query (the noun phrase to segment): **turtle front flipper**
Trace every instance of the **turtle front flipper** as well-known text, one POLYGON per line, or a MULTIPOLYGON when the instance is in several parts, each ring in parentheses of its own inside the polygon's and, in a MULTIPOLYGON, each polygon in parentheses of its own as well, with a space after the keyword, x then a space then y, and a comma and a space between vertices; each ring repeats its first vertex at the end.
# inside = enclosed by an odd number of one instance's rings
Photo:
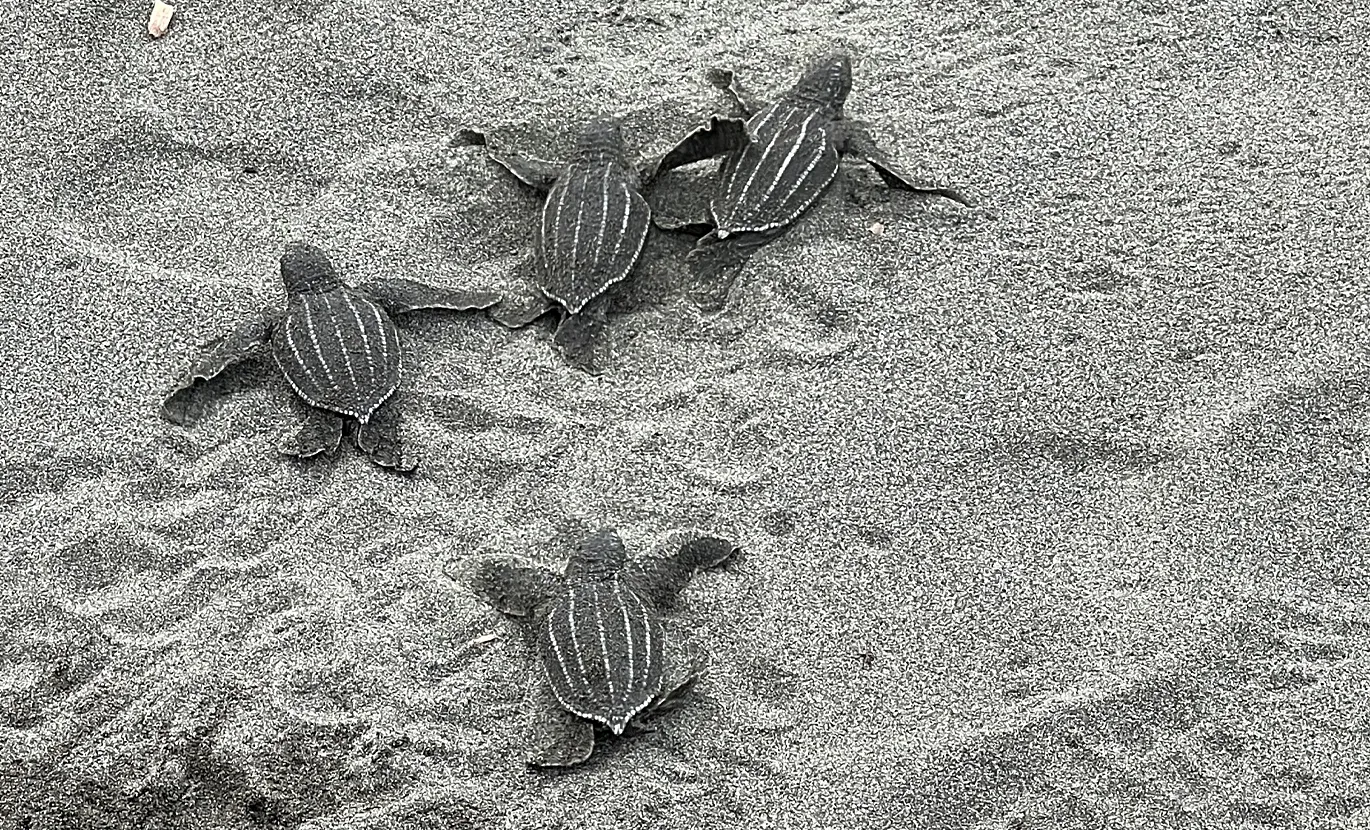
POLYGON ((868 127, 859 121, 843 120, 837 123, 842 127, 839 137, 841 151, 844 155, 862 159, 868 163, 891 189, 944 197, 967 207, 973 207, 973 202, 956 190, 942 187, 928 180, 911 176, 899 170, 876 145, 868 127))
POLYGON ((502 297, 497 293, 489 291, 477 291, 437 287, 407 279, 392 278, 373 281, 359 286, 358 290, 380 305, 391 315, 426 309, 438 309, 462 311, 486 309, 497 304, 502 297))
POLYGON ((400 412, 392 400, 380 406, 366 422, 358 424, 354 438, 357 448, 368 456, 371 461, 380 467, 402 473, 411 473, 418 467, 418 458, 414 454, 405 452, 400 434, 400 412))
POLYGON ((650 182, 669 170, 727 153, 734 152, 746 145, 748 138, 745 120, 716 115, 687 135, 672 149, 663 155, 660 159, 644 168, 644 181, 650 182))
POLYGON ((186 373, 178 378, 162 404, 161 415, 170 422, 185 426, 193 425, 203 414, 205 404, 196 393, 198 388, 218 375, 230 366, 243 360, 268 340, 278 315, 273 313, 245 322, 230 332, 204 345, 186 373))
POLYGON ((711 85, 727 93, 744 116, 748 118, 765 108, 766 102, 748 91, 745 87, 738 82, 736 75, 732 70, 720 68, 712 68, 706 72, 706 78, 711 85))
POLYGON ((537 712, 533 730, 533 742, 535 749, 526 761, 528 766, 536 769, 572 767, 585 762, 592 754, 595 745, 594 724, 565 710, 546 686, 539 682, 540 691, 535 705, 537 712))
POLYGON ((488 134, 477 130, 463 129, 456 134, 460 143, 469 146, 484 146, 489 158, 504 167, 524 184, 544 192, 551 189, 561 172, 562 166, 552 162, 513 151, 497 149, 495 145, 490 143, 488 134))
POLYGON ((310 407, 306 419, 296 434, 281 444, 280 452, 284 455, 300 459, 305 459, 323 455, 334 455, 340 446, 343 429, 343 417, 334 413, 310 407))
POLYGON ((550 190, 561 173, 561 166, 549 161, 514 152, 503 153, 488 149, 489 158, 504 167, 524 184, 543 192, 550 190))
POLYGON ((463 568, 469 572, 468 581, 475 593, 501 613, 516 617, 527 617, 538 606, 565 589, 565 582, 561 576, 518 557, 506 556, 486 556, 463 568))
POLYGON ((696 536, 684 542, 675 553, 662 557, 647 557, 630 562, 626 568, 624 577, 640 595, 662 610, 673 607, 678 594, 699 571, 724 565, 740 552, 740 548, 728 540, 711 536, 696 536))

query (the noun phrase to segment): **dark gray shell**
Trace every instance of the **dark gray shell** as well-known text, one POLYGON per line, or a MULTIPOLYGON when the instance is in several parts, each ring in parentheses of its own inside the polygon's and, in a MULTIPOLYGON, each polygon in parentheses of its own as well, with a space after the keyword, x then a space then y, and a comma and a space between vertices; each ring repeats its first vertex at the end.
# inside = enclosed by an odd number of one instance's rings
POLYGON ((557 180, 547 197, 535 238, 541 287, 548 297, 574 315, 610 286, 626 278, 640 256, 650 224, 650 208, 638 189, 637 174, 618 160, 572 162, 557 180))
POLYGON ((820 109, 782 99, 767 106, 749 120, 747 126, 751 139, 740 152, 728 158, 721 172, 721 188, 711 204, 720 237, 733 233, 768 231, 788 225, 820 197, 839 170, 840 156, 834 140, 834 127, 830 116, 820 109))
POLYGON ((537 633, 538 648, 551 690, 564 708, 580 717, 604 724, 619 735, 630 721, 654 700, 662 689, 664 629, 646 602, 618 574, 606 579, 592 579, 573 583, 549 604, 548 612, 540 622, 537 633))
POLYGON ((735 233, 768 231, 788 225, 817 200, 836 176, 840 162, 836 125, 851 87, 851 64, 848 55, 837 51, 814 62, 791 89, 748 119, 746 127, 749 138, 740 152, 730 155, 722 169, 722 185, 711 206, 720 238, 735 233))
POLYGON ((286 312, 272 333, 272 350, 277 363, 292 388, 308 405, 345 415, 365 424, 378 407, 392 395, 401 380, 401 350, 398 330, 384 310, 372 300, 345 286, 326 291, 291 295, 286 312))

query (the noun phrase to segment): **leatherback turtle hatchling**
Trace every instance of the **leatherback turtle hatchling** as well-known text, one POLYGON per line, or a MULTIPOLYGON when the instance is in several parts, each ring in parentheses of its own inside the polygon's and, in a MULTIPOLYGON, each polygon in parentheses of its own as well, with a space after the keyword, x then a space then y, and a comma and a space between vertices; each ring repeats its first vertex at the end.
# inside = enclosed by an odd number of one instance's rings
POLYGON ((696 270, 722 273, 726 281, 717 300, 720 306, 740 266, 756 249, 780 236, 806 210, 816 202, 836 176, 843 155, 866 160, 891 188, 944 197, 968 206, 970 202, 958 192, 910 177, 897 169, 877 147, 866 124, 845 117, 843 109, 853 82, 849 55, 837 50, 813 62, 793 87, 768 104, 758 100, 743 90, 730 70, 712 70, 709 80, 726 91, 745 116, 745 120, 717 116, 691 133, 657 162, 649 178, 674 168, 725 153, 717 188, 709 204, 710 217, 673 220, 658 217, 658 224, 668 228, 709 227, 689 256, 696 270))
POLYGON ((482 132, 462 131, 467 142, 486 145, 488 155, 522 182, 547 194, 535 232, 531 280, 535 293, 505 300, 490 314, 496 321, 512 328, 523 327, 555 307, 561 310, 561 319, 553 338, 569 362, 584 370, 594 368, 589 353, 605 321, 605 302, 601 297, 609 287, 627 278, 641 254, 650 225, 650 208, 640 192, 640 176, 625 147, 620 120, 598 117, 583 127, 569 160, 559 164, 490 145, 482 132))
POLYGON ((675 598, 697 571, 725 564, 739 552, 737 546, 718 537, 698 536, 685 541, 673 554, 630 560, 616 531, 605 528, 586 537, 570 557, 563 576, 512 557, 487 557, 477 561, 470 581, 478 593, 500 612, 529 622, 526 629, 539 656, 552 699, 544 700, 537 751, 527 762, 536 767, 572 766, 587 760, 593 749, 596 726, 619 736, 646 715, 673 707, 704 671, 705 661, 697 654, 681 657, 679 648, 667 636, 659 615, 674 606, 675 598))
POLYGON ((309 407, 309 417, 297 434, 281 447, 282 453, 301 458, 334 453, 340 444, 345 420, 355 421, 355 444, 380 466, 406 472, 415 468, 417 460, 403 451, 399 436, 399 415, 391 399, 400 381, 402 364, 399 331, 389 315, 423 309, 470 310, 488 308, 500 299, 496 293, 440 288, 405 279, 380 279, 355 288, 344 285, 324 251, 303 242, 290 242, 280 260, 281 277, 289 298, 284 311, 270 310, 206 345, 164 401, 162 415, 176 424, 191 425, 203 410, 197 396, 198 387, 267 344, 290 386, 309 407))

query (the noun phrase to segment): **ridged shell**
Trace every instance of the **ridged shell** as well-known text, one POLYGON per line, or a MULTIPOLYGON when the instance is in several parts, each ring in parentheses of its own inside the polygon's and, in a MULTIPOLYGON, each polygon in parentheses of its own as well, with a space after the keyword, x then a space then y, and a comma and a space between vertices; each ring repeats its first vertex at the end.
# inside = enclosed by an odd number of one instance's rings
POLYGON ((295 392, 311 406, 345 415, 364 423, 397 388, 401 375, 401 348, 397 327, 381 307, 358 293, 345 287, 321 293, 293 295, 271 338, 275 360, 295 392))
POLYGON ((617 734, 660 693, 663 680, 663 628, 643 600, 617 578, 572 584, 567 592, 553 601, 538 630, 538 645, 550 687, 560 703, 573 714, 605 724, 617 734))
POLYGON ((640 255, 650 225, 650 208, 638 189, 636 175, 616 161, 597 164, 579 163, 570 165, 548 193, 535 239, 543 291, 570 313, 578 313, 588 302, 628 276, 640 255))
POLYGON ((712 204, 713 212, 719 231, 726 233, 759 232, 782 227, 792 222, 820 196, 836 175, 841 160, 834 142, 831 116, 820 109, 781 99, 759 111, 748 122, 748 132, 752 139, 741 152, 728 159, 722 171, 722 185, 712 204))

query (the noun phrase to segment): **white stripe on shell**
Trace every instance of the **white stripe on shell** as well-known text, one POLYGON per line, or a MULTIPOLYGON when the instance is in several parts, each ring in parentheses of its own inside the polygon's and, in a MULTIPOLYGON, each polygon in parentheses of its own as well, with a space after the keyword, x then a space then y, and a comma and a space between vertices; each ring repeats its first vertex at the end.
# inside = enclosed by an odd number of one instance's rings
POLYGON ((555 208, 549 215, 545 208, 544 215, 544 232, 543 249, 544 267, 549 271, 555 266, 564 267, 564 263, 553 258, 560 255, 560 230, 562 218, 569 195, 571 180, 568 176, 558 183, 560 190, 556 202, 548 201, 548 208, 555 204, 555 208), (550 237, 546 232, 546 228, 549 224, 552 231, 550 237))
POLYGON ((400 358, 399 350, 398 335, 395 331, 386 325, 386 318, 383 312, 376 303, 367 302, 379 331, 385 335, 381 338, 382 356, 384 362, 388 364, 392 359, 396 360, 400 358), (392 358, 390 350, 391 346, 392 334, 396 351, 394 358, 392 358))
POLYGON ((305 321, 308 337, 313 347, 314 352, 318 359, 319 365, 330 385, 333 389, 338 389, 338 383, 326 363, 314 324, 313 313, 311 304, 304 303, 305 321))
POLYGON ((628 206, 625 210, 623 225, 623 234, 626 235, 632 210, 636 208, 641 212, 645 212, 639 225, 640 229, 632 258, 629 264, 630 269, 642 253, 650 227, 650 208, 643 197, 638 193, 630 191, 628 195, 628 206))
POLYGON ((752 187, 758 174, 765 164, 767 159, 779 142, 782 133, 778 132, 772 136, 762 150, 760 159, 753 167, 746 181, 741 190, 733 201, 735 205, 743 205, 749 200, 752 187))
MULTIPOLYGON (((747 122, 747 131, 751 136, 759 138, 763 130, 773 116, 779 111, 780 107, 779 103, 773 103, 764 109, 747 122)), ((735 185, 738 173, 738 165, 734 165, 729 180, 723 189, 724 194, 731 194, 734 185, 735 185)), ((750 143, 743 146, 743 154, 750 147, 750 143)))
MULTIPOLYGON (((616 734, 620 734, 633 717, 645 709, 651 704, 659 690, 661 676, 652 677, 648 679, 657 681, 657 688, 652 688, 650 682, 643 691, 648 692, 643 700, 630 709, 625 710, 624 714, 618 723, 609 725, 616 734)), ((644 603, 633 591, 627 590, 627 594, 632 597, 640 613, 640 618, 643 622, 644 646, 644 655, 648 658, 647 671, 651 671, 652 622, 644 603)), ((624 621, 628 622, 627 604, 623 603, 624 621)))
MULTIPOLYGON (((619 260, 619 255, 629 222, 632 205, 632 195, 630 189, 620 182, 620 190, 624 203, 623 215, 618 232, 615 236, 614 245, 610 260, 610 265, 616 265, 619 260)), ((622 273, 613 274, 615 281, 624 277, 631 266, 631 262, 627 268, 622 269, 622 273)), ((606 199, 606 215, 607 213, 607 197, 606 199)))
POLYGON ((392 325, 387 325, 388 319, 382 309, 375 302, 365 301, 371 311, 379 332, 382 334, 381 341, 382 356, 386 366, 392 362, 391 349, 393 345, 395 355, 393 360, 396 364, 396 377, 394 385, 386 391, 370 412, 364 414, 360 419, 364 423, 387 400, 397 391, 399 383, 403 376, 403 367, 402 352, 399 341, 398 332, 392 325))
MULTIPOLYGON (((576 694, 565 658, 565 654, 562 645, 557 638, 555 619, 556 608, 549 615, 545 624, 549 643, 556 657, 556 664, 569 695, 576 694)), ((583 710, 576 707, 560 693, 558 685, 548 673, 548 680, 557 698, 564 708, 579 716, 587 719, 594 717, 583 710)), ((563 606, 567 613, 568 625, 570 616, 569 609, 563 606)))
MULTIPOLYGON (((813 157, 790 191, 780 200, 782 204, 790 200, 808 178, 818 163, 826 158, 828 148, 825 144, 813 157)), ((798 215, 820 195, 826 187, 826 181, 823 186, 814 190, 811 196, 800 205, 793 213, 791 218, 798 215)))
POLYGON ((612 590, 618 602, 622 617, 624 637, 627 644, 626 662, 627 666, 627 675, 630 688, 636 675, 635 670, 636 656, 627 604, 623 596, 622 586, 619 579, 615 578, 612 584, 612 590))
MULTIPOLYGON (((371 379, 377 378, 379 374, 377 370, 375 360, 372 353, 372 346, 366 326, 362 319, 356 304, 349 292, 343 292, 343 297, 355 322, 362 341, 362 353, 365 359, 371 379)), ((382 329, 382 341, 384 341, 384 333, 382 329)), ((380 348, 384 349, 383 343, 380 348)))
MULTIPOLYGON (((335 331, 335 342, 340 352, 350 380, 352 384, 351 396, 354 400, 359 392, 360 388, 352 358, 351 350, 347 348, 347 344, 341 329, 341 322, 340 309, 334 309, 333 305, 335 299, 341 298, 328 295, 325 300, 325 304, 329 311, 329 315, 333 323, 335 331)), ((338 293, 345 295, 345 291, 338 293)))
POLYGON ((568 595, 567 612, 567 627, 571 640, 571 650, 575 656, 580 673, 580 677, 584 690, 584 694, 589 698, 591 691, 588 684, 588 677, 587 668, 585 664, 583 651, 576 633, 575 620, 575 593, 573 589, 568 595))
POLYGON ((548 264, 547 251, 548 241, 554 238, 549 232, 549 227, 553 226, 553 219, 555 218, 556 206, 550 196, 544 203, 542 213, 537 255, 542 261, 545 268, 548 264))
POLYGON ((576 195, 575 206, 575 218, 571 249, 571 258, 567 266, 571 271, 573 279, 581 261, 581 254, 580 243, 582 224, 585 217, 585 190, 583 177, 577 177, 571 180, 580 186, 576 195))
MULTIPOLYGON (((810 206, 825 192, 827 185, 833 178, 831 175, 827 180, 812 188, 809 196, 799 204, 792 208, 788 214, 773 222, 739 229, 739 231, 756 232, 764 231, 782 227, 792 222, 810 206)), ((824 160, 826 153, 821 151, 813 157, 803 173, 790 192, 779 203, 783 204, 795 195, 807 180, 813 169, 819 162, 824 160)), ((836 171, 834 166, 834 176, 836 171)))
MULTIPOLYGON (((610 176, 612 172, 612 164, 605 164, 601 185, 601 202, 600 225, 594 247, 594 257, 590 273, 598 277, 601 273, 601 261, 607 241, 609 199, 610 193, 610 176)), ((611 258, 610 262, 611 266, 613 262, 611 258)))
POLYGON ((611 701, 616 701, 617 693, 608 646, 607 632, 603 615, 603 609, 604 603, 600 596, 600 583, 593 583, 595 620, 604 671, 605 680, 608 688, 611 701))
POLYGON ((815 112, 804 119, 800 126, 799 136, 791 147, 779 169, 761 197, 757 202, 757 206, 764 204, 774 191, 776 187, 784 177, 799 151, 804 145, 810 123, 817 117, 819 113, 815 112))
POLYGON ((652 623, 651 616, 641 598, 634 592, 630 592, 639 607, 641 618, 645 620, 644 631, 644 647, 643 652, 647 660, 649 671, 651 667, 651 657, 653 648, 652 639, 652 623))

